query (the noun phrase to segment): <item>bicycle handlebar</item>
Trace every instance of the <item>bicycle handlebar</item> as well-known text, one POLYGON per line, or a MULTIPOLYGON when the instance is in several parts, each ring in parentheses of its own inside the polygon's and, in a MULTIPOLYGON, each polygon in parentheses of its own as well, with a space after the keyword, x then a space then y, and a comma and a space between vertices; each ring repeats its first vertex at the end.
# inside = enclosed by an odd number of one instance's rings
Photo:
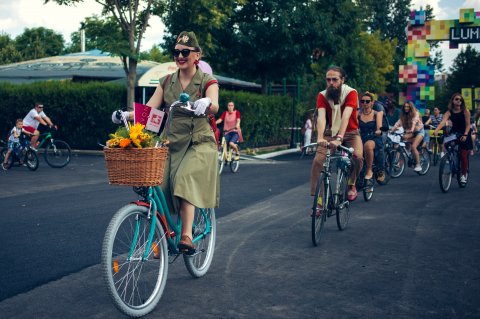
MULTIPOLYGON (((342 150, 348 153, 350 157, 351 155, 352 157, 354 150, 354 148, 350 147, 346 147, 342 145, 338 145, 337 150, 342 150)), ((317 143, 312 143, 308 145, 303 146, 305 147, 303 148, 307 148, 316 146, 320 146, 324 147, 321 144, 317 143)), ((327 142, 327 147, 330 146, 330 143, 327 142)))

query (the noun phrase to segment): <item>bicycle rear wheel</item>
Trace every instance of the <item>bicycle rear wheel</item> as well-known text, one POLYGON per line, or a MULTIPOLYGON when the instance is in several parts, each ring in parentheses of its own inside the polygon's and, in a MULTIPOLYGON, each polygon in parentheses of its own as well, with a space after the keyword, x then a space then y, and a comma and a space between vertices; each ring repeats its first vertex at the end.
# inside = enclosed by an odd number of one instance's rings
POLYGON ((325 174, 322 172, 319 177, 314 198, 312 208, 312 212, 311 214, 312 218, 311 227, 312 237, 312 241, 314 246, 318 246, 320 242, 322 233, 327 216, 330 210, 329 207, 330 203, 328 201, 330 194, 330 188, 325 186, 325 174))
POLYGON ((32 171, 34 171, 38 168, 39 164, 39 161, 37 153, 31 149, 27 149, 25 155, 24 159, 28 169, 32 171))
MULTIPOLYGON (((457 177, 457 182, 460 188, 464 188, 467 186, 468 180, 468 179, 463 183, 461 182, 462 170, 462 163, 460 157, 458 159, 459 168, 458 166, 457 177)), ((469 166, 469 157, 467 154, 467 158, 468 168, 469 166)), ((468 169, 467 171, 467 177, 468 175, 468 169)))
POLYGON ((396 149, 391 152, 392 164, 392 172, 391 176, 392 178, 396 178, 400 177, 403 173, 405 169, 405 165, 406 163, 404 154, 398 149, 396 149))
MULTIPOLYGON (((336 188, 338 191, 336 195, 336 216, 337 226, 339 230, 344 230, 347 226, 350 216, 350 203, 347 198, 348 188, 348 173, 342 169, 338 168, 337 179, 337 184, 336 188)), ((373 191, 373 185, 372 188, 373 191)))
POLYGON ((203 209, 195 208, 195 214, 192 233, 193 235, 193 242, 196 247, 196 253, 192 255, 183 254, 185 265, 190 274, 194 277, 198 278, 204 276, 209 269, 213 258, 216 239, 216 224, 215 211, 213 208, 203 209))
MULTIPOLYGON (((382 185, 386 185, 390 181, 392 172, 393 161, 392 157, 391 152, 385 152, 384 157, 384 179, 383 181, 379 181, 378 178, 376 179, 378 184, 382 185)), ((375 173, 378 174, 378 171, 375 173)))
POLYGON ((362 190, 363 190, 363 196, 365 201, 369 201, 372 199, 374 190, 374 177, 370 178, 372 179, 366 180, 364 182, 364 186, 362 190))
POLYGON ((71 156, 71 150, 69 145, 65 141, 59 140, 54 140, 47 145, 44 154, 45 160, 50 167, 55 168, 61 168, 66 166, 70 162, 71 156))
POLYGON ((437 141, 435 139, 434 142, 432 146, 433 165, 436 166, 439 161, 439 145, 437 141))
POLYGON ((419 172, 417 172, 419 176, 420 175, 425 175, 428 173, 430 166, 430 153, 424 148, 422 148, 419 152, 420 160, 420 164, 422 168, 423 169, 419 172))
POLYGON ((116 307, 125 314, 132 317, 144 316, 153 310, 158 303, 163 293, 168 273, 168 250, 164 231, 160 221, 156 219, 152 244, 147 254, 145 254, 152 220, 147 218, 149 208, 132 204, 125 206, 115 213, 106 231, 103 243, 101 259, 103 277, 109 293, 116 307))
POLYGON ((440 161, 439 172, 439 184, 442 191, 442 192, 447 193, 449 190, 451 185, 453 172, 452 171, 452 165, 450 157, 450 154, 447 153, 444 157, 442 157, 440 161))

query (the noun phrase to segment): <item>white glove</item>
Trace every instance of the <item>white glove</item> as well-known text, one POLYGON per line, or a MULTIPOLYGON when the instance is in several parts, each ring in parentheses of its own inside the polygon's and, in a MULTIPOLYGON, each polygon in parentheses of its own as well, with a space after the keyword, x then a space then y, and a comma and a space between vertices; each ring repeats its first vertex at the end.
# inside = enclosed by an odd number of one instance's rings
POLYGON ((126 119, 128 120, 129 118, 129 112, 125 111, 117 110, 112 113, 112 122, 116 124, 121 124, 122 122, 122 116, 126 119))
POLYGON ((189 101, 185 103, 186 102, 176 101, 171 104, 171 108, 178 106, 184 109, 186 109, 193 112, 194 110, 191 103, 189 101))
POLYGON ((194 102, 193 108, 194 110, 194 114, 198 116, 205 114, 206 109, 211 105, 211 99, 207 97, 203 98, 202 98, 194 102))

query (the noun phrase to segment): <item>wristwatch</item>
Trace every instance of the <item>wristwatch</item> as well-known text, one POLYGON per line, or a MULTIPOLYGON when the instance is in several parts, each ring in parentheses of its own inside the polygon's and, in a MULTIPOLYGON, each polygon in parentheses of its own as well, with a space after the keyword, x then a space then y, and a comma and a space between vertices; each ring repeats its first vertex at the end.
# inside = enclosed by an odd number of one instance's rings
POLYGON ((338 137, 337 135, 336 140, 342 142, 343 140, 343 138, 339 136, 338 137))

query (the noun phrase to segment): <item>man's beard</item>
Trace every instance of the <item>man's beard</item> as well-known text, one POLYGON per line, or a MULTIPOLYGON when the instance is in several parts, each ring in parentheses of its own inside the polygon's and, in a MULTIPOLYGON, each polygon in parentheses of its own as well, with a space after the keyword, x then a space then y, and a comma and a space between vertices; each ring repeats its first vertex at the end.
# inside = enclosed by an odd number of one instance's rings
POLYGON ((332 100, 336 102, 339 100, 341 92, 341 86, 342 88, 341 84, 338 88, 332 87, 334 86, 328 86, 326 90, 326 96, 328 100, 332 100))

